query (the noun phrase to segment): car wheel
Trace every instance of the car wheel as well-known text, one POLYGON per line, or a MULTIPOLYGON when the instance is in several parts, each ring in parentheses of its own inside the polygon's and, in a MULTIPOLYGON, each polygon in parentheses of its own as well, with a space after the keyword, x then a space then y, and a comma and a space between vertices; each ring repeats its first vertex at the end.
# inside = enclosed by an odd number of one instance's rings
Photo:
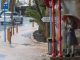
POLYGON ((1 22, 1 25, 3 25, 3 22, 1 22))

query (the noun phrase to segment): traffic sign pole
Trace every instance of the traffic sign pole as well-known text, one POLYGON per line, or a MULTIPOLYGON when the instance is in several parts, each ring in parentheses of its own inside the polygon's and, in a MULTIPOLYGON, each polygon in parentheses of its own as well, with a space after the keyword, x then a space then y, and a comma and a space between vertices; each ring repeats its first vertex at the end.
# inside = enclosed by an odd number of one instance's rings
POLYGON ((6 44, 6 21, 5 10, 5 3, 4 5, 4 41, 6 44))
POLYGON ((5 1, 4 6, 4 42, 6 45, 6 19, 5 12, 8 11, 8 3, 9 2, 5 1))
POLYGON ((49 10, 50 22, 50 38, 52 38, 52 7, 51 9, 52 5, 52 3, 51 5, 52 1, 53 0, 49 1, 50 6, 49 10))

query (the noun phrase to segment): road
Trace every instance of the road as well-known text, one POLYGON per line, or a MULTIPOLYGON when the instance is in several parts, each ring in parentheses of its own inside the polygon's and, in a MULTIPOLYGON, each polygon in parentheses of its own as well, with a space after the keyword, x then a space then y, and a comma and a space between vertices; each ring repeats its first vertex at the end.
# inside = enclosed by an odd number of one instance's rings
POLYGON ((32 27, 32 23, 30 23, 27 17, 24 17, 24 21, 23 25, 19 26, 19 31, 17 34, 15 30, 15 33, 12 37, 11 41, 12 41, 11 47, 9 47, 8 43, 7 46, 4 47, 3 44, 2 40, 3 42, 3 31, 0 32, 1 33, 0 36, 1 40, 0 38, 0 60, 49 60, 49 57, 48 59, 46 55, 47 53, 47 43, 38 42, 34 39, 32 35, 34 31, 38 29, 38 25, 35 23, 34 27, 32 27))

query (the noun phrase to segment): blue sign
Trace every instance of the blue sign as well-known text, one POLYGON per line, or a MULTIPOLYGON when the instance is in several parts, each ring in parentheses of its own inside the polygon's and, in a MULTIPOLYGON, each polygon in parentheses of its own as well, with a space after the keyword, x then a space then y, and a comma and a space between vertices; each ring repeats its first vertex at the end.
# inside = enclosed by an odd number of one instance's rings
POLYGON ((0 11, 1 9, 1 0, 0 1, 0 11))
POLYGON ((6 2, 5 1, 4 6, 5 11, 8 11, 8 2, 6 2))

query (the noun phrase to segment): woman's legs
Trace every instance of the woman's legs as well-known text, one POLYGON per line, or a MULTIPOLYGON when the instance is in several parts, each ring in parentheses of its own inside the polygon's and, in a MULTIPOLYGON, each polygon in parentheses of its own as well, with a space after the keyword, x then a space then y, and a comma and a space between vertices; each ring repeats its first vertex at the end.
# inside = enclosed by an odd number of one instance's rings
POLYGON ((75 53, 74 52, 74 46, 72 44, 71 49, 71 54, 75 53))
POLYGON ((66 57, 70 57, 70 42, 68 38, 67 40, 67 47, 66 45, 67 48, 66 57))
POLYGON ((73 58, 74 54, 74 45, 72 45, 71 48, 71 55, 73 58))

